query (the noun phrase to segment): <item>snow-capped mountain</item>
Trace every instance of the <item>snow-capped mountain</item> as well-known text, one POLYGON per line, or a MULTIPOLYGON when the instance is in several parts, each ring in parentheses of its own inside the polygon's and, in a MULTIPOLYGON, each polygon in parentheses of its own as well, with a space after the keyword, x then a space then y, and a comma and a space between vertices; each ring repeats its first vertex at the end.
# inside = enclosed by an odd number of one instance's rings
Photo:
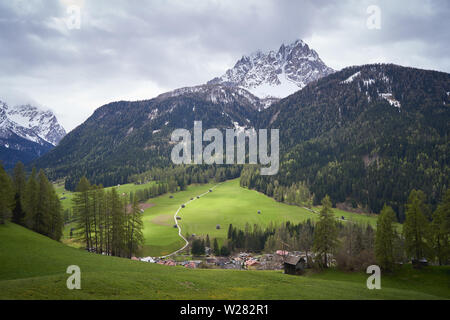
POLYGON ((298 40, 293 43, 288 45, 283 44, 276 53, 275 51, 264 52, 258 51, 248 56, 244 55, 237 63, 222 76, 209 81, 208 84, 217 84, 221 83, 241 87, 246 89, 256 96, 263 98, 283 98, 301 89, 309 83, 334 72, 334 70, 326 66, 317 53, 301 40, 298 40))
POLYGON ((9 167, 18 161, 27 162, 45 153, 58 144, 60 140, 64 137, 66 133, 64 129, 58 122, 54 114, 50 111, 45 111, 30 105, 20 105, 12 107, 5 103, 0 101, 0 143, 1 155, 0 159, 5 167, 9 167))
POLYGON ((29 104, 10 107, 5 103, 0 101, 0 128, 3 131, 8 128, 18 135, 26 139, 41 144, 43 140, 55 146, 66 134, 65 130, 58 122, 53 112, 49 110, 45 111, 29 104))

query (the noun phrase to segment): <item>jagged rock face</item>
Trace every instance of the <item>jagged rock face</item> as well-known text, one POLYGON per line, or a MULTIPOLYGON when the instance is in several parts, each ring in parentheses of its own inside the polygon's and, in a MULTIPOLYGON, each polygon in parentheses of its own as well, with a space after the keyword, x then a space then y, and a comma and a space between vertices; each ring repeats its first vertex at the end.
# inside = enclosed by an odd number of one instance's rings
POLYGON ((58 122, 54 114, 50 111, 43 111, 34 106, 28 105, 19 105, 21 106, 9 107, 7 105, 6 115, 10 121, 16 124, 15 127, 19 130, 24 130, 21 128, 29 129, 37 136, 53 145, 57 145, 61 139, 65 136, 66 133, 64 129, 58 122))
POLYGON ((259 51, 248 56, 244 56, 237 62, 233 68, 228 70, 223 76, 211 80, 208 84, 216 84, 221 83, 241 87, 248 90, 253 94, 261 98, 273 97, 278 98, 283 98, 301 89, 311 82, 328 75, 334 72, 334 70, 326 66, 320 58, 317 53, 301 40, 298 40, 289 45, 282 44, 277 52, 273 51, 266 53, 259 51))
POLYGON ((12 167, 16 161, 28 162, 35 158, 40 156, 52 149, 64 137, 66 133, 64 129, 58 122, 54 114, 50 111, 44 111, 30 105, 23 105, 11 107, 5 103, 0 101, 0 143, 1 155, 0 159, 5 167, 12 167))

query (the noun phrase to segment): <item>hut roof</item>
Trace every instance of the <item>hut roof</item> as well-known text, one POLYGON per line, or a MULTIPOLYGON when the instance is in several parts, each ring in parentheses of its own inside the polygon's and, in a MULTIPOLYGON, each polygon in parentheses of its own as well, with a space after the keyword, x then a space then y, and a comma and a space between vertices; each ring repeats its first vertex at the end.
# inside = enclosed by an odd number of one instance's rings
POLYGON ((288 264, 296 266, 300 260, 301 258, 302 257, 294 256, 288 256, 285 261, 286 264, 288 264))

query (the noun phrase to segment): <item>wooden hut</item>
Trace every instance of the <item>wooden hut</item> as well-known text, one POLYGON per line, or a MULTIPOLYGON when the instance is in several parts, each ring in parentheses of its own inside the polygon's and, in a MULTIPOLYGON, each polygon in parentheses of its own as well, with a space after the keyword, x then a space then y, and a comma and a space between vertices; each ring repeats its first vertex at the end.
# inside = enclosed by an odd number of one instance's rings
POLYGON ((297 256, 288 256, 285 261, 284 264, 284 273, 286 274, 299 275, 303 273, 305 268, 306 268, 306 263, 305 258, 297 256))

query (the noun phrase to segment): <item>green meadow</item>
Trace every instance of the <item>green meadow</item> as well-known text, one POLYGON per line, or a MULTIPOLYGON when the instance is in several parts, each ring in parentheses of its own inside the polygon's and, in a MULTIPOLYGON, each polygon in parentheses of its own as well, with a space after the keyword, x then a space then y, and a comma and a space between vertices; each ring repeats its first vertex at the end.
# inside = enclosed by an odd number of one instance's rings
MULTIPOLYGON (((309 219, 314 220, 318 219, 318 214, 301 207, 278 202, 256 191, 240 187, 238 178, 218 184, 193 185, 188 186, 187 190, 170 194, 166 194, 147 200, 151 206, 145 210, 143 215, 145 243, 140 256, 162 256, 175 251, 183 246, 184 242, 178 235, 178 229, 174 227, 174 214, 182 204, 187 204, 178 214, 182 219, 178 221, 183 234, 194 234, 198 236, 204 236, 208 235, 212 238, 217 238, 220 244, 226 239, 229 224, 242 228, 248 223, 252 225, 257 224, 261 226, 266 226, 270 223, 278 224, 288 221, 296 223, 309 219), (196 196, 208 192, 198 200, 196 196), (213 192, 208 193, 209 189, 214 188, 213 192), (218 224, 221 229, 216 229, 218 224), (195 201, 190 201, 191 197, 195 201)), ((338 219, 345 218, 344 223, 354 222, 376 226, 376 216, 361 214, 332 209, 338 219)), ((117 187, 120 193, 128 193, 149 186, 128 184, 117 187)), ((72 225, 68 224, 65 229, 65 243, 76 246, 76 243, 68 241, 69 230, 72 225)), ((66 192, 67 199, 63 200, 67 206, 71 205, 72 194, 66 192)), ((63 189, 58 189, 58 193, 62 195, 63 189)), ((312 209, 318 211, 319 207, 312 209)))
POLYGON ((334 270, 302 276, 285 275, 280 271, 249 271, 198 269, 188 269, 180 266, 172 267, 95 254, 64 245, 12 223, 0 226, 0 299, 235 299, 239 300, 254 299, 450 299, 450 290, 448 283, 450 267, 430 267, 423 270, 413 270, 409 266, 405 266, 395 274, 382 275, 381 290, 367 290, 366 285, 367 274, 361 273, 345 273, 334 270), (68 290, 65 282, 69 276, 66 272, 68 265, 78 265, 81 270, 81 290, 68 290))

